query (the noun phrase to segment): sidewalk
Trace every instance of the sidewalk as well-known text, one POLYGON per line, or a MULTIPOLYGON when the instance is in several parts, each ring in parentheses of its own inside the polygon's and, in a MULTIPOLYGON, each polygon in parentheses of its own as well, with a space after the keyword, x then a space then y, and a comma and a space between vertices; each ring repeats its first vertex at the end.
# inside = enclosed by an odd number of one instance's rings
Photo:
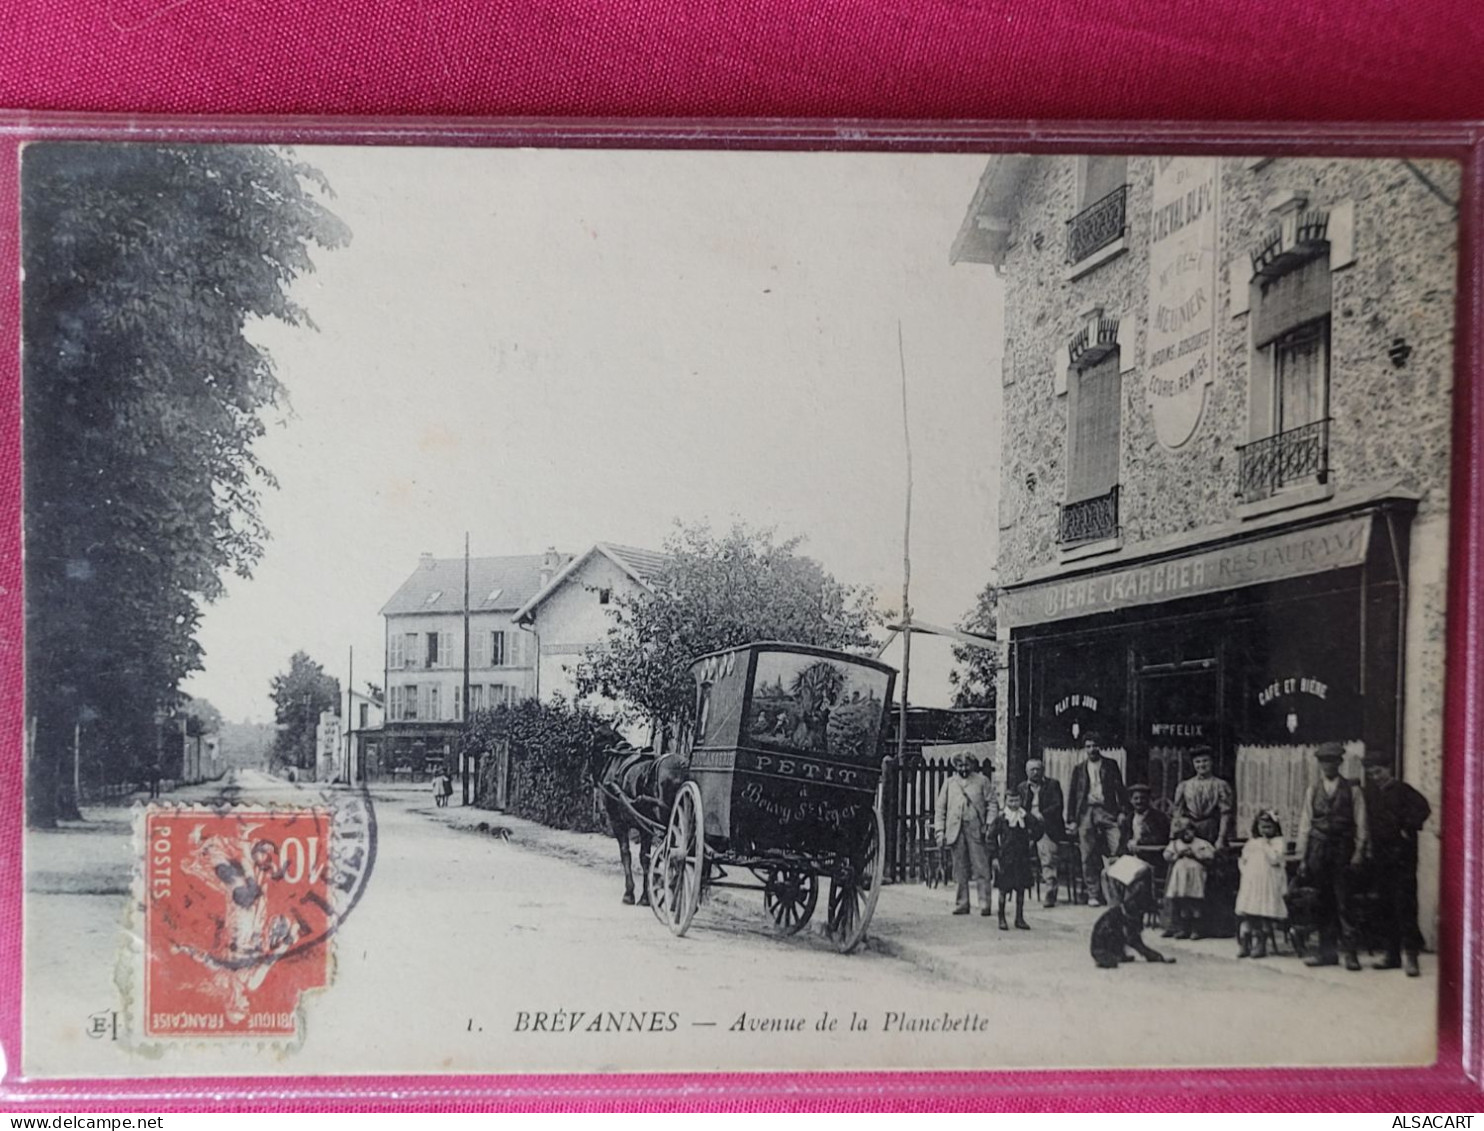
MULTIPOLYGON (((1063 904, 1049 910, 1028 898, 1025 913, 1031 929, 999 932, 995 916, 981 917, 977 904, 970 916, 952 916, 953 887, 930 889, 918 882, 883 886, 865 948, 943 977, 974 986, 1004 990, 1025 979, 1046 977, 1045 951, 1055 952, 1058 966, 1094 967, 1089 952, 1092 925, 1105 908, 1063 904)), ((1383 974, 1369 970, 1370 957, 1362 955, 1367 970, 1358 975, 1338 967, 1310 968, 1290 953, 1258 960, 1238 960, 1236 939, 1175 940, 1161 938, 1158 927, 1144 931, 1145 942, 1184 968, 1180 973, 1205 978, 1260 978, 1271 988, 1271 977, 1294 979, 1294 989, 1328 983, 1353 989, 1397 981, 1410 982, 1418 994, 1435 993, 1436 962, 1425 955, 1422 979, 1404 979, 1399 972, 1383 974)), ((413 802, 409 810, 478 836, 495 826, 509 830, 512 845, 613 873, 615 900, 621 891, 621 875, 616 843, 610 835, 552 829, 508 814, 458 805, 437 809, 425 787, 377 787, 372 790, 373 799, 413 802)), ((762 928, 767 922, 760 893, 714 889, 701 912, 724 910, 728 916, 762 928)), ((822 936, 825 890, 810 929, 822 936)), ((633 855, 638 887, 638 846, 633 855)))

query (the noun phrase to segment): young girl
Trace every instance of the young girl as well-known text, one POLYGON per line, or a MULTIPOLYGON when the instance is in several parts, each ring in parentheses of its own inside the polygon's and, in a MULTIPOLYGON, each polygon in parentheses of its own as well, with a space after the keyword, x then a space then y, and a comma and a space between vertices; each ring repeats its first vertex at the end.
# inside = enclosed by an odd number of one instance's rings
POLYGON ((1239 917, 1239 957, 1266 958, 1276 924, 1287 917, 1285 898, 1287 893, 1286 844, 1276 813, 1266 809, 1259 812, 1254 820, 1250 838, 1244 847, 1239 861, 1240 884, 1236 902, 1236 912, 1239 917))
POLYGON ((1170 903, 1174 929, 1173 937, 1177 939, 1198 938, 1204 937, 1199 926, 1205 895, 1206 865, 1215 857, 1215 848, 1211 843, 1197 837, 1193 828, 1186 825, 1164 850, 1164 858, 1171 863, 1165 893, 1170 903))
POLYGON ((1001 930, 1009 929, 1006 917, 1007 894, 1013 891, 1015 898, 1015 928, 1030 929, 1023 913, 1025 892, 1034 884, 1038 859, 1036 847, 1043 829, 1037 817, 1025 810, 1019 792, 1011 789, 1006 795, 1005 808, 995 819, 991 827, 995 858, 996 886, 999 890, 998 925, 1001 930))

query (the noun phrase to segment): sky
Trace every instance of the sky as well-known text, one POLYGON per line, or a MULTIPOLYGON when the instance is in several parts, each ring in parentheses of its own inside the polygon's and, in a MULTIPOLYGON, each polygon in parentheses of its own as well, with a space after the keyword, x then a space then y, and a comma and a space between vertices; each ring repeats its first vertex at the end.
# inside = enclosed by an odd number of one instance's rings
MULTIPOLYGON (((354 232, 349 247, 313 252, 316 269, 293 288, 319 329, 255 323, 249 334, 270 353, 288 393, 257 450, 281 484, 261 504, 271 539, 251 580, 229 579, 226 595, 206 610, 200 630, 206 665, 184 688, 213 702, 230 720, 272 720, 269 682, 302 649, 345 682, 353 649, 355 685, 382 678, 382 607, 424 553, 459 557, 467 531, 474 556, 581 551, 603 540, 660 549, 676 521, 777 528, 842 581, 873 588, 883 608, 900 608, 906 483, 902 390, 904 367, 913 462, 912 607, 923 621, 957 623, 991 575, 997 527, 1001 284, 987 266, 949 264, 949 249, 985 165, 984 156, 377 148, 298 149, 330 181, 331 207, 354 232)), ((917 636, 912 647, 912 702, 947 704, 951 658, 945 641, 917 636)), ((899 644, 883 657, 899 667, 899 644)))

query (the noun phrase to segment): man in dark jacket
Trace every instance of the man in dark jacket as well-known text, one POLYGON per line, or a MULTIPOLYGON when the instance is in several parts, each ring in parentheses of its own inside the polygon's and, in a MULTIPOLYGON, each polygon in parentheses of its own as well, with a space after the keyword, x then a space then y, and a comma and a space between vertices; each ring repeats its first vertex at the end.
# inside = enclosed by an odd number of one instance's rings
POLYGON ((1076 829, 1083 868, 1083 879, 1089 905, 1096 906, 1104 905, 1101 878, 1104 858, 1123 855, 1124 841, 1121 820, 1128 807, 1122 775, 1116 763, 1102 757, 1099 735, 1088 733, 1084 739, 1085 759, 1073 769, 1068 788, 1068 819, 1076 829))
POLYGON ((1376 969, 1394 969, 1402 966, 1404 953, 1407 976, 1419 976, 1418 956, 1423 942, 1418 923, 1417 866, 1419 833, 1430 816, 1430 804, 1415 788, 1394 778, 1390 753, 1369 749, 1363 758, 1367 783, 1364 789, 1371 853, 1378 895, 1385 921, 1387 952, 1383 960, 1374 964, 1376 969))
POLYGON ((1043 760, 1031 759, 1026 762, 1026 778, 1016 788, 1024 809, 1039 819, 1042 827, 1042 834, 1037 842, 1037 853, 1042 879, 1042 897, 1044 907, 1055 907, 1057 902, 1058 864, 1059 845, 1066 839, 1064 816, 1064 797, 1060 783, 1045 775, 1043 760))

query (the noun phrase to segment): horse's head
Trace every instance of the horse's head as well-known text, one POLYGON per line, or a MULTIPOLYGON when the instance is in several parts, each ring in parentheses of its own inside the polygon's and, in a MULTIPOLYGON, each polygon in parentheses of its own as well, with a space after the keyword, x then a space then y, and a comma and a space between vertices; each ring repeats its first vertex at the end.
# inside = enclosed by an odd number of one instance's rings
POLYGON ((634 748, 614 730, 610 728, 602 728, 595 737, 587 756, 587 770, 592 785, 597 786, 601 785, 610 767, 620 759, 634 752, 634 748))

